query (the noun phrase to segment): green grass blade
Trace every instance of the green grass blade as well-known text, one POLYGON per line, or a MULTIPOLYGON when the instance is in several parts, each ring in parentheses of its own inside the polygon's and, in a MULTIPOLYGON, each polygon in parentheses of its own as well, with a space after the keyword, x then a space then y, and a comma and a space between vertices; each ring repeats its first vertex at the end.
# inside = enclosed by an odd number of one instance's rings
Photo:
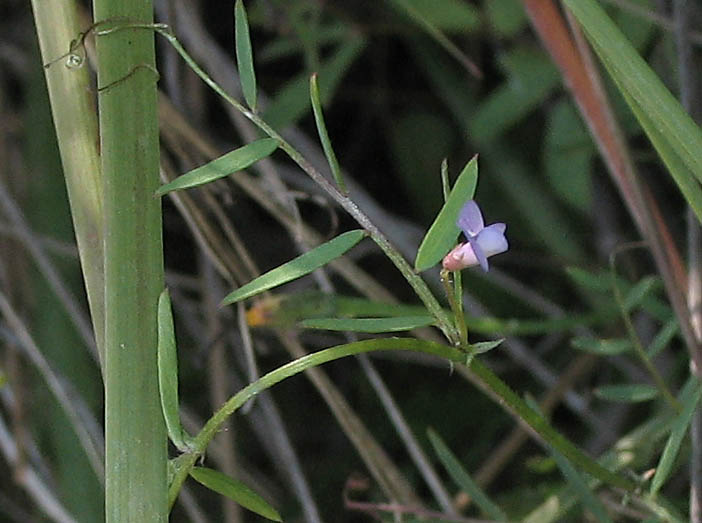
POLYGON ((429 326, 435 322, 434 318, 429 316, 411 316, 407 317, 385 318, 316 318, 304 320, 298 324, 303 328, 370 333, 377 333, 405 331, 421 327, 429 326))
POLYGON ((623 384, 621 385, 612 385, 599 387, 594 390, 595 395, 601 399, 609 401, 631 403, 643 402, 651 400, 658 396, 659 392, 657 388, 649 385, 639 384, 623 384))
POLYGON ((324 119, 317 80, 318 75, 316 73, 310 76, 310 99, 317 128, 321 143, 330 168, 338 187, 342 193, 346 194, 347 192, 336 155, 332 146, 324 119))
POLYGON ((632 109, 634 113, 698 217, 702 220, 702 190, 699 185, 702 180, 702 159, 698 153, 702 148, 702 131, 627 40, 598 4, 592 0, 565 0, 565 3, 583 27, 595 50, 632 109))
POLYGON ((184 452, 189 448, 186 442, 188 438, 181 424, 179 413, 178 380, 178 371, 177 354, 171 303, 168 289, 164 289, 158 299, 158 349, 157 353, 159 390, 162 409, 169 437, 178 450, 184 452))
POLYGON ((365 232, 361 230, 353 230, 342 234, 335 238, 288 262, 262 275, 229 294, 222 300, 222 305, 228 305, 242 300, 306 275, 336 258, 342 255, 358 243, 364 237, 365 232))
POLYGON ((249 31, 248 19, 244 5, 242 0, 237 0, 235 6, 234 12, 235 16, 235 48, 237 63, 242 91, 247 104, 252 111, 256 112, 257 100, 257 94, 256 79, 253 61, 253 54, 249 31))
POLYGON ((280 514, 267 502, 258 494, 242 482, 229 477, 215 470, 203 467, 195 467, 190 471, 190 475, 197 481, 208 488, 231 499, 243 507, 261 516, 273 521, 282 521, 280 514))
POLYGON ((461 464, 442 439, 433 429, 429 428, 427 434, 437 456, 453 480, 463 491, 467 493, 480 509, 491 518, 497 521, 508 521, 507 516, 502 509, 491 500, 487 495, 475 482, 461 464))
POLYGON ((279 145, 277 139, 265 138, 253 142, 232 151, 204 165, 190 171, 159 187, 154 195, 161 196, 171 191, 195 187, 214 181, 246 168, 258 161, 272 154, 279 145))
POLYGON ((650 493, 654 495, 658 492, 665 482, 669 475, 672 469, 683 439, 688 429, 693 415, 702 395, 702 385, 697 384, 695 388, 695 381, 690 380, 690 386, 694 387, 684 391, 682 395, 684 397, 682 410, 674 421, 672 430, 661 457, 652 481, 650 493))
POLYGON ((415 271, 422 271, 431 267, 440 261, 455 244, 460 230, 456 223, 460 211, 465 202, 473 198, 477 183, 478 171, 477 156, 474 156, 466 165, 457 179, 449 196, 420 245, 415 262, 415 271))

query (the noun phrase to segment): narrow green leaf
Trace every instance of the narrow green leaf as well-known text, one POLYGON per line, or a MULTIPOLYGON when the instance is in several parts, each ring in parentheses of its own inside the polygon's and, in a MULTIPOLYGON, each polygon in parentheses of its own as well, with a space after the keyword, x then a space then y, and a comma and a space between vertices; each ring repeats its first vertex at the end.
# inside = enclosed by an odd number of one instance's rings
POLYGON ((594 390, 595 395, 601 399, 609 401, 633 403, 638 402, 642 402, 651 400, 657 397, 659 390, 652 386, 641 384, 625 384, 623 385, 612 385, 599 387, 594 390))
POLYGON ((161 186, 156 192, 155 196, 161 196, 171 191, 194 187, 208 183, 244 169, 273 153, 279 145, 277 139, 265 138, 253 142, 232 151, 204 165, 190 171, 161 186))
POLYGON ((618 355, 632 350, 632 342, 628 339, 600 339, 588 337, 577 337, 571 340, 571 346, 577 349, 605 356, 618 355))
POLYGON ((240 301, 308 274, 336 258, 342 255, 358 243, 366 234, 361 230, 353 230, 342 234, 337 237, 286 263, 262 275, 229 294, 222 300, 222 305, 228 305, 240 301))
POLYGON ((203 467, 194 467, 189 473, 194 479, 208 488, 231 499, 243 507, 261 516, 273 521, 282 521, 280 514, 265 500, 258 494, 242 482, 229 477, 215 470, 203 467))
POLYGON ((671 342, 675 335, 679 333, 679 326, 676 318, 672 317, 656 335, 647 348, 647 354, 649 358, 653 358, 671 342))
POLYGON ((181 424, 179 413, 177 353, 171 304, 168 289, 164 289, 158 299, 158 336, 157 355, 159 390, 162 409, 169 437, 178 450, 185 452, 189 447, 187 442, 190 438, 185 432, 181 424))
POLYGON ((448 447, 443 440, 433 429, 429 428, 427 434, 437 456, 457 486, 467 493, 483 512, 493 519, 499 521, 508 521, 507 516, 498 505, 493 502, 471 477, 448 447))
POLYGON ((690 380, 691 391, 683 391, 684 400, 682 410, 673 423, 673 427, 661 457, 652 481, 650 493, 654 495, 658 492, 665 482, 669 475, 672 469, 683 439, 688 429, 693 415, 702 395, 702 385, 698 384, 695 388, 696 381, 690 380))
POLYGON ((485 353, 497 347, 504 342, 504 338, 500 338, 502 339, 479 342, 470 345, 469 349, 473 355, 481 354, 485 353))
POLYGON ((412 316, 408 317, 382 318, 314 318, 301 321, 299 325, 304 328, 329 330, 336 331, 345 331, 371 333, 375 333, 405 331, 430 325, 435 322, 434 318, 429 316, 412 316))
POLYGON ((627 294, 624 300, 624 303, 626 310, 631 310, 640 305, 651 291, 660 288, 662 284, 660 278, 656 276, 648 276, 643 278, 632 287, 627 294))
POLYGON ((460 230, 456 223, 459 213, 465 202, 473 198, 477 182, 478 173, 477 154, 466 165, 457 179, 449 196, 420 245, 415 262, 415 270, 422 271, 431 267, 440 261, 455 244, 460 230))
POLYGON ((256 80, 253 60, 253 54, 249 31, 248 19, 244 5, 242 0, 237 0, 235 6, 235 47, 238 70, 243 94, 247 104, 252 111, 256 112, 257 96, 256 80))
POLYGON ((648 136, 698 217, 702 220, 702 189, 699 184, 702 180, 702 159, 698 153, 702 148, 702 132, 692 119, 597 3, 592 0, 565 0, 566 4, 583 27, 588 38, 648 136))
MULTIPOLYGON (((553 458, 564 477, 572 487, 584 505, 600 522, 609 523, 612 521, 607 512, 606 508, 594 494, 588 484, 588 480, 560 453, 550 445, 546 444, 547 449, 553 458)), ((528 398, 526 403, 536 411, 540 412, 539 406, 533 398, 528 398)))
POLYGON ((317 73, 310 76, 310 97, 314 116, 318 132, 323 148, 326 157, 332 173, 339 189, 342 193, 347 194, 347 190, 345 185, 343 179, 337 158, 331 143, 324 119, 317 78, 317 73))

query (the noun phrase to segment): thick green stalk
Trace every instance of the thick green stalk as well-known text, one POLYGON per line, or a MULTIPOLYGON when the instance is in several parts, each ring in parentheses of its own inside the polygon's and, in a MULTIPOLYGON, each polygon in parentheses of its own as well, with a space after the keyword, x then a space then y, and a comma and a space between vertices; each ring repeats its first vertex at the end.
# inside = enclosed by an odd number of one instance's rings
MULTIPOLYGON (((65 66, 69 57, 64 56, 69 50, 72 41, 78 37, 80 30, 75 0, 57 0, 50 2, 32 0, 32 4, 42 60, 46 64, 45 74, 65 179, 70 202, 73 222, 100 360, 104 362, 103 348, 104 342, 104 288, 102 227, 103 223, 102 186, 98 148, 98 128, 88 68, 76 66, 72 68, 65 66)), ((79 47, 76 56, 84 50, 79 47)))
MULTIPOLYGON (((106 521, 118 523, 132 521, 158 522, 167 520, 166 433, 159 400, 157 377, 157 300, 163 285, 163 262, 160 203, 153 195, 158 185, 159 151, 156 104, 157 100, 153 31, 134 28, 125 28, 97 37, 99 104, 102 163, 105 185, 105 421, 106 443, 106 521)), ((149 24, 152 20, 152 2, 143 0, 94 0, 95 20, 104 28, 129 21, 149 24)))

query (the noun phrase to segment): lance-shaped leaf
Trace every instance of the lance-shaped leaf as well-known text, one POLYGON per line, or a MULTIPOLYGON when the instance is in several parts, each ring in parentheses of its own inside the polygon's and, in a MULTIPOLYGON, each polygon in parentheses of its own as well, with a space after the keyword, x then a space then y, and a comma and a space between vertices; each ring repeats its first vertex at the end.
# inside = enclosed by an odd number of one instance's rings
POLYGON ((261 516, 273 521, 282 521, 280 514, 267 502, 258 494, 242 482, 229 477, 215 470, 203 467, 194 467, 189 473, 194 479, 210 489, 231 499, 243 507, 261 516))
POLYGON ((595 395, 601 399, 605 400, 618 402, 633 403, 649 401, 657 397, 659 390, 652 386, 643 384, 624 384, 620 385, 612 385, 599 387, 594 390, 595 395))
POLYGON ((571 340, 571 346, 577 349, 592 353, 598 354, 604 356, 618 355, 632 350, 632 342, 628 339, 603 339, 588 337, 577 337, 571 340))
POLYGON ((474 156, 463 169, 456 181, 445 203, 423 240, 419 248, 415 262, 415 270, 423 271, 437 264, 456 243, 460 229, 456 223, 460 210, 467 201, 473 198, 477 182, 478 171, 477 156, 474 156))
POLYGON ((405 331, 434 324, 435 318, 428 316, 411 316, 409 317, 379 318, 314 318, 301 321, 299 325, 304 328, 329 330, 336 331, 345 331, 371 333, 376 333, 405 331))
POLYGON ((345 253, 359 242, 366 234, 361 230, 353 230, 342 234, 337 237, 286 263, 262 275, 229 294, 222 300, 222 305, 227 305, 240 301, 308 274, 345 253))
POLYGON ((339 189, 342 193, 347 193, 347 191, 341 172, 337 158, 331 143, 324 118, 317 79, 318 75, 316 73, 310 76, 310 98, 314 116, 318 132, 328 164, 339 189))
POLYGON ((674 421, 672 430, 661 457, 651 484, 651 495, 655 495, 664 484, 672 469, 684 437, 687 432, 695 410, 702 396, 702 386, 699 386, 693 378, 686 385, 681 395, 682 397, 683 408, 674 421))
POLYGON ((279 144, 277 140, 269 138, 265 138, 253 142, 232 151, 204 165, 190 171, 161 186, 156 192, 156 196, 161 196, 171 191, 199 186, 219 179, 246 168, 258 161, 267 157, 275 151, 279 144))
POLYGON ((169 437, 178 450, 185 452, 189 447, 187 442, 190 438, 182 427, 179 415, 178 380, 178 371, 176 346, 170 296, 167 289, 164 289, 158 299, 158 336, 157 355, 159 390, 162 409, 169 437))
POLYGON ((235 6, 235 48, 238 70, 243 94, 247 104, 255 113, 256 109, 257 97, 256 79, 253 61, 253 54, 250 38, 248 20, 245 8, 242 0, 237 0, 235 6))
POLYGON ((470 344, 469 349, 470 352, 475 355, 485 353, 490 351, 497 347, 504 342, 504 338, 500 339, 480 342, 474 344, 470 344))

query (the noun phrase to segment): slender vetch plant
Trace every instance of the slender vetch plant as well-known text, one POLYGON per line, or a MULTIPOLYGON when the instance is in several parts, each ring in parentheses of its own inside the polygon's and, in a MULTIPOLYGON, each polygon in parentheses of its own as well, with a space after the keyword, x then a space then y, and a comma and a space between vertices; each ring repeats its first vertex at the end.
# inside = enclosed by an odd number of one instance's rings
MULTIPOLYGON (((569 274, 577 287, 612 297, 589 316, 556 318, 550 322, 507 321, 465 314, 463 270, 474 266, 486 281, 493 277, 490 258, 508 252, 513 227, 500 208, 481 207, 477 194, 479 156, 469 159, 451 184, 447 160, 442 165, 443 201, 414 256, 413 265, 355 199, 354 186, 344 176, 323 107, 325 74, 320 70, 303 83, 330 177, 324 175, 283 130, 270 122, 259 85, 249 22, 255 15, 242 0, 234 1, 234 50, 242 100, 228 93, 191 55, 168 24, 154 23, 152 2, 132 0, 94 0, 92 26, 80 28, 75 3, 63 0, 50 4, 32 1, 86 288, 104 387, 104 466, 106 522, 165 521, 191 479, 268 520, 282 521, 282 507, 275 507, 260 486, 208 465, 214 439, 246 404, 280 382, 338 359, 381 351, 412 353, 448 362, 452 371, 466 377, 521 425, 515 441, 529 431, 566 482, 563 489, 552 488, 542 506, 519 512, 488 497, 483 478, 472 476, 434 428, 426 430, 437 459, 464 495, 484 514, 497 521, 556 521, 578 503, 596 521, 611 521, 612 506, 631 499, 632 510, 658 521, 681 521, 679 510, 662 491, 684 449, 683 441, 702 396, 702 348, 681 293, 686 271, 656 232, 665 229, 647 191, 634 183, 605 138, 612 123, 602 119, 587 84, 572 84, 578 105, 611 165, 615 165, 636 222, 663 276, 632 283, 620 274, 613 255, 605 278, 571 267, 569 274), (161 201, 170 197, 190 221, 213 260, 230 247, 245 260, 244 242, 225 227, 227 245, 210 240, 218 234, 192 211, 191 188, 213 188, 228 178, 252 191, 246 169, 264 165, 275 155, 284 156, 355 222, 355 227, 325 240, 292 225, 301 254, 251 279, 234 273, 224 262, 219 269, 232 285, 219 306, 237 306, 242 331, 257 325, 350 333, 345 341, 306 355, 299 349, 294 359, 242 387, 201 423, 186 415, 179 396, 178 345, 170 292, 165 283, 161 201), (605 401, 645 402, 662 397, 666 410, 596 460, 553 426, 548 414, 554 403, 521 396, 485 362, 484 354, 511 344, 504 336, 569 331, 578 332, 571 345, 585 354, 581 367, 592 365, 593 353, 604 360, 629 353, 641 363, 647 383, 617 383, 597 388, 594 395, 605 401), (162 38, 204 85, 255 131, 246 143, 171 180, 159 143, 159 74, 155 53, 155 38, 162 38), (360 243, 386 256, 421 304, 409 306, 337 295, 322 268, 342 266, 360 243), (670 385, 653 360, 680 329, 694 370, 683 387, 670 385), (629 470, 634 458, 626 445, 668 437, 650 474, 629 470), (641 309, 667 325, 652 342, 643 341, 631 317, 641 309), (285 296, 270 293, 309 274, 319 278, 325 292, 285 296), (586 336, 589 326, 610 323, 621 317, 627 334, 618 340, 586 336), (96 85, 91 87, 88 63, 94 41, 96 85), (656 297, 657 285, 667 291, 673 309, 656 297), (432 269, 439 267, 440 285, 432 285, 432 269), (485 217, 506 221, 486 224, 485 217), (91 92, 98 96, 95 113, 91 92)), ((702 132, 593 0, 564 0, 565 6, 579 24, 697 219, 702 215, 702 132)), ((418 2, 391 0, 392 8, 404 13, 477 77, 482 74, 446 36, 418 2)), ((441 515, 402 499, 401 480, 386 478, 392 504, 369 507, 345 495, 346 507, 391 513, 400 521, 404 510, 425 518, 441 515)), ((444 513, 458 521, 462 501, 450 498, 435 481, 429 482, 444 513)), ((567 53, 551 49, 558 66, 577 80, 580 62, 566 60, 567 53)), ((260 201, 280 216, 287 216, 286 200, 259 193, 260 201)), ((539 31, 545 27, 532 1, 523 2, 539 31)), ((498 149, 484 133, 480 139, 493 163, 498 149)), ((548 239, 544 240, 569 253, 565 238, 548 239)), ((423 452, 413 447, 413 458, 428 470, 423 452)), ((566 379, 550 379, 555 389, 568 389, 566 379)), ((2 316, 15 316, 2 295, 2 316)), ((300 342, 281 336, 282 343, 296 350, 300 342)), ((534 374, 550 377, 548 371, 534 364, 534 374)), ((254 263, 247 261, 249 273, 258 273, 254 263)))

